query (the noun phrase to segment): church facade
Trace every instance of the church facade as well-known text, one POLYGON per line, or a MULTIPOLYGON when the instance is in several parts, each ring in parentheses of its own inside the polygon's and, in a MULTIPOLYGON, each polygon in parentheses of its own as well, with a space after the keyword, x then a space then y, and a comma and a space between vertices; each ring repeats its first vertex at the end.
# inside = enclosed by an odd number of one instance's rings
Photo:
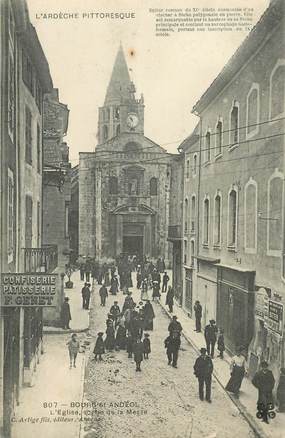
POLYGON ((99 260, 103 258, 114 258, 122 253, 156 258, 163 257, 167 263, 170 258, 169 244, 167 240, 171 173, 171 157, 164 149, 144 135, 144 112, 145 108, 143 96, 137 98, 134 84, 131 80, 122 47, 119 47, 103 106, 99 109, 98 132, 98 143, 94 153, 80 153, 79 170, 79 254, 94 257, 99 260))

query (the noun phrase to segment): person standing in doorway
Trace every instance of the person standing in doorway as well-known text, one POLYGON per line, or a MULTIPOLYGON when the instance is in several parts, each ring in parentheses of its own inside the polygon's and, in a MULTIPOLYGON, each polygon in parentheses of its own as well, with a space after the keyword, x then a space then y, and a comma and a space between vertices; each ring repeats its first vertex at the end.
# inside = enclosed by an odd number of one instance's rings
POLYGON ((215 346, 217 339, 217 330, 218 332, 215 321, 213 319, 209 321, 209 323, 205 328, 204 334, 206 342, 208 356, 210 354, 212 359, 214 356, 214 352, 215 346))
POLYGON ((198 380, 199 384, 199 397, 202 402, 204 399, 204 384, 206 387, 206 400, 211 404, 211 385, 213 368, 213 364, 211 358, 207 355, 207 351, 205 348, 201 348, 200 352, 201 354, 196 360, 194 366, 194 373, 198 380))
POLYGON ((202 311, 202 307, 199 300, 198 299, 195 303, 194 307, 195 319, 196 327, 195 331, 199 333, 200 331, 201 333, 201 325, 202 311))

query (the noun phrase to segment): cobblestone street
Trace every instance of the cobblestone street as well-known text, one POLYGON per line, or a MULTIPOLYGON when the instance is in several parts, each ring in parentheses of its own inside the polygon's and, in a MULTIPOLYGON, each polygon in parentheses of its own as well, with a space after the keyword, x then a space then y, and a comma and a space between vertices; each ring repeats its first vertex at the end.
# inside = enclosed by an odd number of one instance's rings
MULTIPOLYGON (((99 303, 98 284, 93 291, 92 306, 90 314, 92 342, 90 355, 86 370, 85 381, 85 401, 98 403, 93 414, 82 428, 82 437, 88 438, 139 437, 158 436, 162 438, 197 437, 216 437, 221 438, 234 437, 253 437, 254 435, 247 423, 215 379, 212 384, 212 404, 199 401, 197 380, 193 374, 193 365, 197 355, 183 337, 178 362, 178 370, 168 366, 163 342, 167 335, 169 320, 159 305, 154 305, 156 317, 154 321, 154 331, 150 333, 152 348, 149 360, 144 360, 142 364, 142 373, 136 373, 134 359, 128 359, 126 351, 108 353, 104 355, 104 362, 99 363, 93 360, 93 350, 96 336, 98 331, 105 331, 105 323, 108 310, 116 298, 121 308, 124 298, 122 291, 115 297, 109 295, 105 309, 101 307, 99 303)), ((134 301, 139 302, 140 293, 133 288, 134 301)), ((165 300, 164 293, 161 299, 165 300)))

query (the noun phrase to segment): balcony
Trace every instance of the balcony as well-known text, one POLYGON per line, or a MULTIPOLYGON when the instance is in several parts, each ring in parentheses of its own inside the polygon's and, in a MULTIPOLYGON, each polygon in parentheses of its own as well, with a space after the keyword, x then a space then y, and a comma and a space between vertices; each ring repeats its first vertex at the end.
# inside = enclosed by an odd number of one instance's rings
POLYGON ((40 248, 23 248, 24 252, 24 272, 29 273, 42 272, 49 273, 53 272, 56 268, 58 264, 58 250, 57 245, 44 245, 40 248))
POLYGON ((168 228, 168 240, 171 241, 183 240, 182 231, 182 226, 180 225, 170 225, 168 228))

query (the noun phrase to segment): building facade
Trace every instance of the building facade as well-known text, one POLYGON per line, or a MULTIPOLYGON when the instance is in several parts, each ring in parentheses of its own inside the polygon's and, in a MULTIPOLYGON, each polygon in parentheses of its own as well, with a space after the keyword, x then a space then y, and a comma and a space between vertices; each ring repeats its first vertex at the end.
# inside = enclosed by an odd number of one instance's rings
MULTIPOLYGON (((52 92, 53 86, 48 64, 34 28, 30 22, 26 1, 3 0, 0 4, 0 43, 1 65, 0 70, 1 92, 0 144, 1 164, 1 200, 0 204, 1 214, 1 222, 0 274, 21 273, 52 272, 57 265, 57 247, 44 247, 42 240, 42 224, 43 192, 42 188, 43 168, 42 162, 43 158, 42 138, 43 134, 43 94, 52 92)), ((21 386, 32 385, 34 376, 42 351, 43 320, 41 307, 4 307, 1 300, 0 315, 0 436, 11 437, 11 419, 21 401, 21 386)))
POLYGON ((48 247, 52 247, 56 245, 58 255, 56 272, 60 278, 59 286, 56 297, 56 307, 48 307, 43 310, 44 323, 47 325, 59 325, 61 308, 64 298, 64 291, 63 278, 66 268, 70 260, 70 250, 69 213, 71 198, 71 166, 69 160, 69 148, 63 140, 68 128, 69 112, 67 106, 59 101, 59 96, 58 89, 53 89, 51 93, 45 94, 43 104, 44 121, 43 122, 43 239, 43 244, 48 247))
POLYGON ((168 240, 170 243, 170 248, 172 255, 171 266, 172 264, 172 282, 174 289, 175 297, 180 306, 182 305, 183 293, 183 203, 184 181, 184 157, 182 153, 172 159, 171 170, 170 195, 169 221, 168 234, 168 240))
POLYGON ((169 153, 144 135, 144 97, 136 98, 134 85, 131 81, 122 47, 120 47, 115 61, 109 85, 107 89, 104 106, 99 109, 98 134, 98 144, 94 153, 80 153, 79 176, 79 253, 85 256, 114 258, 122 253, 145 255, 151 258, 163 257, 169 264, 169 244, 167 240, 167 232, 169 220, 169 202, 171 169, 169 153))
POLYGON ((211 318, 216 319, 218 326, 224 329, 227 349, 233 353, 239 345, 248 349, 250 372, 254 372, 262 359, 268 360, 275 374, 284 363, 284 318, 283 309, 285 297, 284 280, 284 91, 285 65, 283 41, 284 37, 284 7, 281 1, 273 1, 249 35, 218 76, 194 106, 193 111, 199 118, 199 135, 194 133, 180 145, 184 155, 184 246, 183 306, 189 313, 196 299, 200 300, 203 308, 203 327, 211 318), (189 261, 193 287, 189 298, 189 261))

